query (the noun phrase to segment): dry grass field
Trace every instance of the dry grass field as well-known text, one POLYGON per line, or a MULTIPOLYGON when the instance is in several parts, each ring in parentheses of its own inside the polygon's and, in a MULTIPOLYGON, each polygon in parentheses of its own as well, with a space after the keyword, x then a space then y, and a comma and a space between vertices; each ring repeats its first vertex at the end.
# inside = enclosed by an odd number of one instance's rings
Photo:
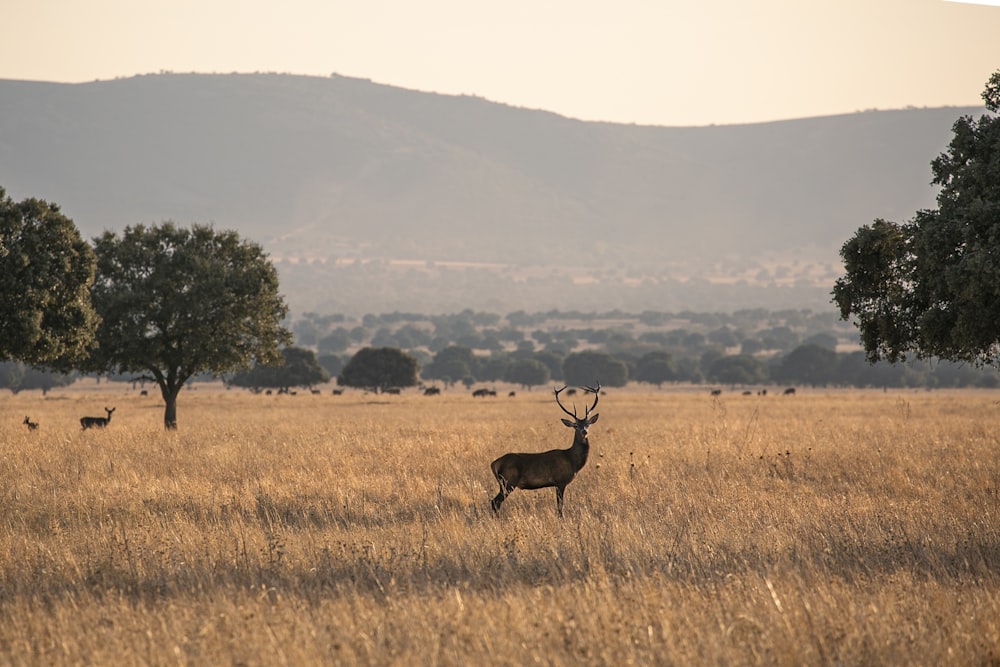
POLYGON ((465 665, 977 665, 1000 664, 1000 392, 813 392, 767 397, 611 390, 600 400, 589 462, 566 491, 566 517, 556 518, 554 490, 515 491, 495 519, 488 506, 495 489, 488 463, 503 452, 568 447, 573 436, 548 390, 478 401, 462 391, 440 396, 261 396, 205 388, 181 393, 178 432, 163 432, 159 399, 104 386, 0 398, 0 664, 465 665), (106 431, 80 430, 79 417, 102 414, 104 405, 118 408, 106 431), (26 414, 41 425, 32 433, 21 423, 26 414))

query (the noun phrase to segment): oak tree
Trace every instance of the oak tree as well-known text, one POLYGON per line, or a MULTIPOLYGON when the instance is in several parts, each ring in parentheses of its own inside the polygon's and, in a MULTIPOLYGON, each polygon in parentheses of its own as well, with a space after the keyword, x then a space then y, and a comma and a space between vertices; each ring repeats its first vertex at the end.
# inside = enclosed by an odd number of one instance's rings
POLYGON ((210 226, 196 225, 186 229, 167 221, 159 226, 128 226, 120 236, 108 231, 94 241, 98 267, 91 298, 102 321, 97 331, 98 347, 91 359, 92 370, 148 374, 158 385, 165 403, 164 422, 167 429, 177 428, 177 397, 184 384, 197 373, 219 374, 239 370, 255 363, 281 363, 280 347, 291 342, 290 332, 281 325, 288 309, 279 291, 277 272, 259 245, 240 238, 235 231, 217 231, 210 226))
POLYGON ((549 383, 551 378, 549 368, 542 362, 535 359, 521 359, 513 362, 506 368, 505 377, 504 379, 509 382, 521 385, 524 389, 549 383))
POLYGON ((646 352, 636 363, 635 374, 635 381, 656 384, 658 388, 665 382, 670 382, 678 379, 678 373, 677 364, 669 353, 661 351, 646 352))
POLYGON ((761 361, 749 355, 738 354, 718 357, 709 366, 706 374, 709 381, 732 385, 745 385, 766 383, 769 378, 767 369, 761 361))
POLYGON ((628 380, 628 367, 622 362, 614 358, 608 353, 589 350, 567 355, 563 362, 563 375, 566 383, 576 386, 593 386, 597 384, 614 387, 624 387, 628 380))
POLYGON ((843 319, 855 318, 868 361, 903 361, 909 352, 920 358, 934 357, 994 366, 1000 362, 1000 239, 1000 116, 1000 70, 992 75, 982 96, 989 112, 977 120, 966 115, 955 122, 948 150, 932 161, 933 184, 940 187, 936 209, 918 211, 910 222, 901 224, 880 219, 859 229, 840 249, 846 272, 834 285, 833 297, 843 319))
POLYGON ((95 260, 93 250, 81 237, 73 221, 62 213, 58 205, 34 198, 15 203, 0 186, 0 295, 0 360, 9 359, 66 370, 85 358, 92 344, 98 319, 91 305, 89 291, 94 278, 95 260))
POLYGON ((366 347, 358 351, 343 368, 338 380, 339 385, 373 390, 377 392, 393 387, 404 387, 415 386, 418 382, 419 364, 415 358, 397 348, 387 347, 378 348, 366 347))
POLYGON ((281 349, 282 361, 280 365, 256 365, 249 369, 235 373, 228 381, 231 386, 250 388, 254 390, 267 389, 276 389, 286 392, 294 387, 310 388, 329 380, 329 375, 323 368, 312 350, 294 346, 281 349))

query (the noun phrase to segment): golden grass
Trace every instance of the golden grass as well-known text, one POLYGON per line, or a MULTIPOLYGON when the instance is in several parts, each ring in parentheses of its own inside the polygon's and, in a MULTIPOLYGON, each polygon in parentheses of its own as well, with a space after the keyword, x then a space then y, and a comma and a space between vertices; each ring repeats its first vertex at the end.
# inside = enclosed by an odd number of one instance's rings
POLYGON ((862 392, 753 397, 611 391, 600 402, 590 461, 566 492, 566 518, 556 518, 554 491, 514 492, 496 520, 489 512, 491 459, 505 452, 567 447, 572 437, 548 391, 482 401, 461 393, 440 396, 262 396, 208 389, 181 393, 178 433, 164 433, 157 399, 107 389, 2 397, 0 416, 0 664, 408 664, 413 665, 840 664, 975 665, 1000 663, 1000 393, 900 393, 862 392), (106 405, 118 407, 107 431, 81 431, 77 419, 106 405), (41 426, 30 434, 21 423, 26 413, 41 426))

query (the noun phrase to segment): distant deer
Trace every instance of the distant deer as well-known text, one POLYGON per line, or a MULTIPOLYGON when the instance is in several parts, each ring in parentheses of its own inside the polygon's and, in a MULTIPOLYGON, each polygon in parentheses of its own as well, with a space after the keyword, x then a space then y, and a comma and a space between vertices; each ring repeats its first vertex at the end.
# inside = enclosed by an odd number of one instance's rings
POLYGON ((104 407, 108 417, 82 417, 80 421, 82 429, 95 428, 103 428, 107 426, 111 419, 112 414, 116 408, 109 409, 104 407))
POLYGON ((564 490, 586 463, 589 452, 588 428, 598 420, 599 414, 590 414, 596 408, 599 401, 600 383, 596 388, 584 387, 586 391, 594 394, 594 404, 586 408, 584 417, 577 416, 575 405, 572 413, 559 401, 559 393, 567 388, 555 389, 555 399, 560 408, 573 419, 562 419, 563 424, 574 429, 573 443, 569 449, 556 449, 539 453, 508 453, 493 461, 491 469, 500 486, 500 491, 492 500, 491 505, 494 513, 498 513, 501 505, 515 488, 530 490, 551 487, 556 488, 557 514, 562 517, 564 490))
POLYGON ((26 425, 29 431, 35 431, 38 427, 38 423, 31 422, 28 416, 26 416, 23 423, 26 425))

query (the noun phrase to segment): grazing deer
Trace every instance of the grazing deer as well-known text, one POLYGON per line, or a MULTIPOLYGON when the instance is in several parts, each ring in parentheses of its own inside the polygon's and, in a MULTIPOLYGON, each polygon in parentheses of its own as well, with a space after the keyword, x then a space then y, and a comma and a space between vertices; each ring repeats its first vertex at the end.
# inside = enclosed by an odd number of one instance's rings
POLYGON ((111 419, 112 414, 116 408, 109 409, 104 407, 108 417, 82 417, 80 421, 82 428, 85 429, 96 427, 97 428, 103 428, 107 426, 111 419))
POLYGON ((28 430, 31 431, 38 429, 38 423, 31 422, 28 416, 26 416, 23 423, 27 426, 28 430))
POLYGON ((555 399, 560 408, 573 419, 562 419, 563 424, 574 429, 573 443, 569 449, 556 449, 540 453, 508 453, 493 461, 490 467, 500 486, 500 491, 492 500, 491 505, 494 513, 498 513, 502 503, 515 488, 530 490, 551 487, 556 488, 557 514, 562 517, 564 490, 586 463, 589 452, 588 427, 598 420, 598 414, 591 415, 591 411, 596 408, 599 400, 600 384, 595 388, 583 387, 595 395, 593 405, 587 407, 583 417, 578 417, 574 408, 572 413, 559 401, 559 393, 567 388, 555 389, 555 399))

